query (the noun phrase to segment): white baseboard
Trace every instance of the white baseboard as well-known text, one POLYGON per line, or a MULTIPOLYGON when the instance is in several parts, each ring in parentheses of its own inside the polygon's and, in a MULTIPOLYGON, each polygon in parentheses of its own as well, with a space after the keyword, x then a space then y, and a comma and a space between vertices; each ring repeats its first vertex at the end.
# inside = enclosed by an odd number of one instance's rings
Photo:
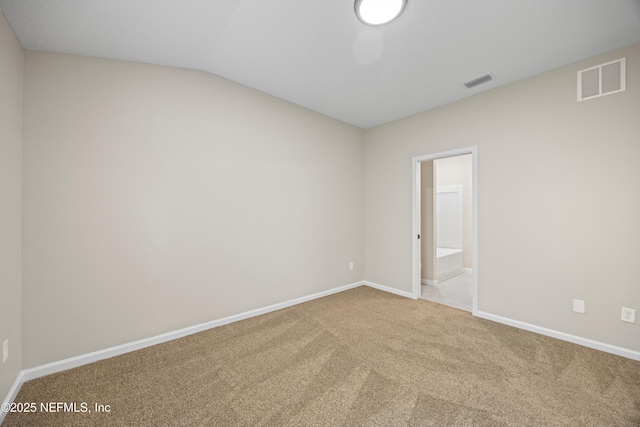
MULTIPOLYGON (((23 370, 18 375, 12 386, 9 391, 6 397, 2 402, 13 402, 22 386, 25 381, 23 377, 23 370)), ((2 424, 7 413, 1 410, 0 411, 0 425, 2 424)))
POLYGON ((400 290, 386 286, 375 283, 374 282, 364 281, 363 284, 370 287, 387 292, 391 293, 408 298, 415 299, 412 294, 412 293, 405 291, 400 290))
POLYGON ((621 356, 627 358, 640 361, 640 352, 616 346, 585 338, 550 329, 507 318, 489 313, 479 311, 477 315, 478 317, 532 332, 570 342, 586 347, 621 356))
MULTIPOLYGON (((461 272, 455 273, 444 278, 440 280, 441 282, 442 281, 460 274, 465 273, 471 273, 473 270, 469 268, 463 268, 461 272)), ((433 286, 438 286, 439 280, 435 280, 421 279, 421 284, 433 286)))
MULTIPOLYGON (((21 371, 9 392, 4 402, 13 402, 23 383, 33 379, 81 366, 101 360, 124 354, 154 345, 166 342, 210 329, 271 312, 357 287, 365 283, 361 281, 309 295, 231 316, 173 331, 155 336, 77 356, 27 369, 21 371)), ((0 425, 6 414, 0 411, 0 425)))

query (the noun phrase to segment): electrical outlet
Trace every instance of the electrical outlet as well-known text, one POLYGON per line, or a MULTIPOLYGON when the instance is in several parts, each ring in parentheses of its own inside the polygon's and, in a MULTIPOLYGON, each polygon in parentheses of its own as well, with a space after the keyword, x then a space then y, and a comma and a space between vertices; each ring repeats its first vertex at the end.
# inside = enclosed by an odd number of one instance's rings
POLYGON ((3 363, 4 363, 8 360, 9 354, 8 339, 5 339, 3 343, 3 363))
POLYGON ((634 323, 635 323, 635 310, 633 309, 623 307, 621 311, 621 320, 625 322, 634 323))
POLYGON ((349 264, 349 270, 353 270, 354 268, 354 264, 355 263, 351 262, 349 264))
POLYGON ((585 304, 584 300, 580 300, 574 299, 573 302, 573 311, 579 313, 585 313, 585 304))

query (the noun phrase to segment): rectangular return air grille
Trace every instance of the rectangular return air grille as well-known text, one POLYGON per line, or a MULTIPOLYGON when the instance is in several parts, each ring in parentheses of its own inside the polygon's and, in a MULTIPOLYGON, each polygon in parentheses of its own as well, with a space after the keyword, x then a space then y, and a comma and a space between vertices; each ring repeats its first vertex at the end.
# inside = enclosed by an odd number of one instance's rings
POLYGON ((594 98, 619 92, 626 90, 626 58, 622 58, 617 60, 586 69, 578 71, 577 78, 577 98, 578 102, 585 100, 594 98))

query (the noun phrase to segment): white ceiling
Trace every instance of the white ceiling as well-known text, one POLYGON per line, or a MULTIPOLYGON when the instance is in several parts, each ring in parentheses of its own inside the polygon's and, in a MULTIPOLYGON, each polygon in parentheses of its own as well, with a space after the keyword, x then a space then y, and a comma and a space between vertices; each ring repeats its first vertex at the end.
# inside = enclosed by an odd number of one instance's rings
POLYGON ((363 128, 367 128, 413 114, 588 57, 640 41, 640 0, 409 0, 403 15, 388 25, 380 27, 366 27, 355 17, 353 0, 0 0, 1 7, 24 48, 77 54, 204 70, 363 128), (495 81, 469 90, 462 83, 491 72, 495 81))

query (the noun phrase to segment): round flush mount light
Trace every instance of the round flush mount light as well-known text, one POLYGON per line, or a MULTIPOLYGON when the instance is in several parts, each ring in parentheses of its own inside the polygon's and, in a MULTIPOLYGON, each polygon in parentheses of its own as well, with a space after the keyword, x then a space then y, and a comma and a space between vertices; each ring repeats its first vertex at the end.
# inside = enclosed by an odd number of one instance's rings
POLYGON ((360 21, 367 25, 376 26, 382 25, 390 22, 397 18, 402 12, 406 6, 407 0, 355 0, 355 12, 360 21))

